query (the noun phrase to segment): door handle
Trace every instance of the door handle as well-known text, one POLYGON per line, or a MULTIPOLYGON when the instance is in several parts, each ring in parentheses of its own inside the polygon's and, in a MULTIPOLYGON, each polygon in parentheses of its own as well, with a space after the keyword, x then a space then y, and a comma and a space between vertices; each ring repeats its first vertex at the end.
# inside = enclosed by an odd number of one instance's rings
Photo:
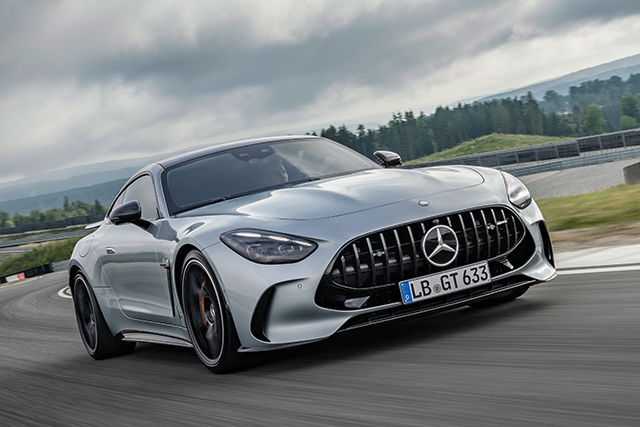
POLYGON ((111 255, 116 254, 116 253, 115 249, 111 247, 107 247, 106 249, 106 253, 111 255))

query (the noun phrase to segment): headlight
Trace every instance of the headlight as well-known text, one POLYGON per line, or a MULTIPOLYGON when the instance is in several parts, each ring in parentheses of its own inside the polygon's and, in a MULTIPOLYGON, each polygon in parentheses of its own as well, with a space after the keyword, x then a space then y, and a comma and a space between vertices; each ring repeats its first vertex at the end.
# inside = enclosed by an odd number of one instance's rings
POLYGON ((285 235, 266 231, 256 230, 236 230, 224 233, 220 237, 221 241, 240 255, 250 260, 258 263, 269 264, 291 263, 299 261, 305 258, 318 248, 316 243, 298 237, 285 235))
POLYGON ((521 209, 525 209, 531 203, 532 199, 530 194, 528 190, 524 184, 512 175, 503 171, 502 173, 505 183, 507 192, 510 202, 517 207, 521 209))

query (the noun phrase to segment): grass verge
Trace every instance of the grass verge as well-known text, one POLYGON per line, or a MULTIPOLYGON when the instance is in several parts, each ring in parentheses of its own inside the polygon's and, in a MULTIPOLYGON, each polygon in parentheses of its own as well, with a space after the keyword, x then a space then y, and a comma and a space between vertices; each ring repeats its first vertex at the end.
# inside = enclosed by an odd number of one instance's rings
POLYGON ((621 186, 595 193, 583 195, 548 199, 544 199, 537 202, 549 226, 550 231, 557 231, 593 227, 610 227, 634 221, 640 221, 640 185, 621 186))
POLYGON ((69 259, 75 245, 83 236, 81 236, 67 239, 41 245, 20 255, 8 259, 0 263, 0 278, 9 275, 19 273, 29 268, 69 259))
POLYGON ((428 156, 406 162, 406 164, 419 163, 428 161, 439 160, 455 157, 480 153, 527 146, 562 140, 562 138, 536 135, 525 135, 497 134, 495 133, 464 142, 450 149, 438 152, 428 156))

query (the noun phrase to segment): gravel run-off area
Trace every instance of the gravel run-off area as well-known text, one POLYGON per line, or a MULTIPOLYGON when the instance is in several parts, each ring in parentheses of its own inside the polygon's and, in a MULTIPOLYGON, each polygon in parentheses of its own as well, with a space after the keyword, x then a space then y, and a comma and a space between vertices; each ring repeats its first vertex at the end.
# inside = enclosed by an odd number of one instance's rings
POLYGON ((640 158, 622 160, 556 171, 547 172, 519 177, 519 178, 527 187, 535 200, 550 198, 587 194, 605 190, 625 183, 623 169, 630 165, 640 162, 640 158))

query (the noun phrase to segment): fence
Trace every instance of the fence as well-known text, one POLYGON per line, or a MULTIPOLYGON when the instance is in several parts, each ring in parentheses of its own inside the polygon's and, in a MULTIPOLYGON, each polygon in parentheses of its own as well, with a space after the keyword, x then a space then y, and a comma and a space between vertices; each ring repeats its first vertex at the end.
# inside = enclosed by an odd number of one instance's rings
POLYGON ((509 171, 517 175, 522 175, 604 162, 640 156, 640 129, 625 131, 554 142, 532 146, 489 152, 403 166, 409 168, 431 166, 460 164, 465 165, 493 167, 509 171))

